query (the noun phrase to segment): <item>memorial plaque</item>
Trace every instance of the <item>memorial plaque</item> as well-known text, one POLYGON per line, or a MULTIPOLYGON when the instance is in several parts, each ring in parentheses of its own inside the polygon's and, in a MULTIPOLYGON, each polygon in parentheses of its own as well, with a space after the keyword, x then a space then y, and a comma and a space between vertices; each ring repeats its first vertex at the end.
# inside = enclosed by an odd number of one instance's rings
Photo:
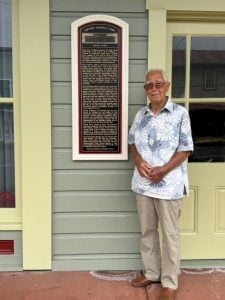
POLYGON ((78 140, 77 148, 80 160, 82 157, 86 159, 91 155, 98 155, 94 159, 102 159, 106 153, 105 159, 112 159, 110 155, 117 154, 124 158, 123 150, 125 149, 123 144, 124 140, 124 126, 127 126, 126 111, 123 101, 127 103, 124 96, 123 87, 126 89, 127 82, 123 82, 123 57, 124 53, 123 40, 123 31, 121 26, 109 21, 107 16, 107 20, 96 20, 77 26, 77 80, 77 106, 78 112, 76 126, 78 126, 78 137, 74 139, 78 140))
POLYGON ((120 96, 121 84, 120 74, 121 40, 121 28, 112 24, 104 22, 93 22, 79 28, 79 46, 80 76, 81 80, 80 89, 80 153, 106 153, 110 152, 117 153, 121 152, 120 128, 121 102, 120 96))

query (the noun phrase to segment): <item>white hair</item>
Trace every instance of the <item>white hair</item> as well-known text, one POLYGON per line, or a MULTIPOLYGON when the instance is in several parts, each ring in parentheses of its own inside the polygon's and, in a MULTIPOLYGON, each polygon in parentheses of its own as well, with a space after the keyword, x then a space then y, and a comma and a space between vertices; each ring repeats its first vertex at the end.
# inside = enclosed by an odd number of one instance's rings
POLYGON ((158 73, 162 74, 163 78, 166 82, 168 82, 168 78, 166 73, 163 69, 157 68, 153 68, 149 69, 146 73, 146 80, 148 76, 148 75, 152 73, 158 73))

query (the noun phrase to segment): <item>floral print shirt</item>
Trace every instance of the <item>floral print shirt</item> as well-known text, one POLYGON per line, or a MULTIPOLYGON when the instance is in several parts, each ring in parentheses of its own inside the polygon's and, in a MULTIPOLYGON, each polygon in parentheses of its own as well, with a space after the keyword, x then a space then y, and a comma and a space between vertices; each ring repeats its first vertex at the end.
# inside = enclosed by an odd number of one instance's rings
MULTIPOLYGON (((175 153, 181 151, 193 151, 193 143, 189 115, 186 109, 183 106, 173 103, 169 97, 167 103, 158 115, 153 115, 150 106, 147 106, 139 110, 136 115, 128 136, 128 144, 135 144, 137 150, 141 157, 152 166, 161 166, 168 162, 175 153)), ((168 200, 179 199, 185 194, 189 192, 187 167, 186 161, 169 172, 165 176, 159 183, 154 183, 140 175, 136 167, 135 167, 132 180, 132 190, 137 193, 156 198, 168 200)))

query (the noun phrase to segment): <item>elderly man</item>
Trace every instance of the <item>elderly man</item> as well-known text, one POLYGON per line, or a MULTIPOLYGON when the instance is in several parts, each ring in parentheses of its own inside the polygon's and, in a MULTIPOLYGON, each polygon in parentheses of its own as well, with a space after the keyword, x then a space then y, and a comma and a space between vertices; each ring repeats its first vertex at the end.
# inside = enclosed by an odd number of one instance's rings
POLYGON ((164 71, 160 69, 152 69, 147 72, 144 87, 150 104, 138 111, 129 133, 129 140, 131 155, 135 165, 132 181, 132 189, 136 194, 137 205, 141 231, 141 253, 145 272, 139 277, 135 278, 132 282, 133 287, 144 287, 152 284, 161 282, 162 286, 160 300, 174 300, 178 286, 178 277, 180 265, 180 244, 179 219, 181 208, 181 202, 183 195, 188 193, 188 177, 186 164, 186 160, 193 150, 193 143, 191 131, 189 115, 187 111, 183 106, 173 103, 170 98, 166 96, 169 88, 170 84, 164 71), (162 234, 162 247, 160 248, 159 234, 158 229, 158 223, 160 223, 162 234))

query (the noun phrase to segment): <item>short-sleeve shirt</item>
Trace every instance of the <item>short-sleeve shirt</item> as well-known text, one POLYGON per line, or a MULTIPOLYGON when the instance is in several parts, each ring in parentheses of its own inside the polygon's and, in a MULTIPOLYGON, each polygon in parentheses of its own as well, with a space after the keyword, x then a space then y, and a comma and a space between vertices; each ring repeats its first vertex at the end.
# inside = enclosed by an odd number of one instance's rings
MULTIPOLYGON (((128 142, 130 145, 135 144, 137 150, 141 157, 152 166, 162 166, 167 163, 176 152, 187 151, 193 151, 193 144, 190 121, 188 111, 182 106, 172 102, 169 97, 166 104, 159 114, 153 115, 150 106, 144 107, 138 111, 136 115, 128 136, 128 142)), ((185 161, 166 174, 159 183, 154 183, 140 175, 136 167, 135 167, 132 180, 132 190, 137 193, 156 198, 170 200, 182 198, 184 194, 188 194, 189 190, 188 179, 187 166, 185 161)))

